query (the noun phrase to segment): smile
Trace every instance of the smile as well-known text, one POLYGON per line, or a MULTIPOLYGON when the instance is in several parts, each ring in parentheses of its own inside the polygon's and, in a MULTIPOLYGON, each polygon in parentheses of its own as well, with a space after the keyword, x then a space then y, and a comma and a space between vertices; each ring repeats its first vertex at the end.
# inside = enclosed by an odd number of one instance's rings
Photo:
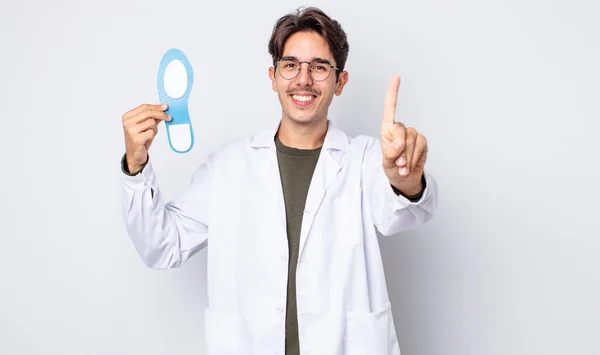
POLYGON ((314 102, 316 98, 316 96, 310 95, 291 95, 292 99, 296 105, 301 106, 307 106, 314 102))

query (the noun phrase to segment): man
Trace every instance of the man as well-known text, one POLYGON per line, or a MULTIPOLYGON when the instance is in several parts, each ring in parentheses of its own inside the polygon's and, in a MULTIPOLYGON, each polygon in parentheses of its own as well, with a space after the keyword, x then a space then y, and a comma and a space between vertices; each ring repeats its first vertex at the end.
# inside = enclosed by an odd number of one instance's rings
POLYGON ((158 122, 169 119, 161 105, 142 105, 124 114, 126 152, 123 158, 123 210, 126 227, 143 261, 149 268, 162 269, 181 266, 193 255, 210 243, 207 253, 209 306, 205 313, 206 340, 209 355, 236 354, 347 354, 387 355, 400 353, 387 292, 377 234, 389 235, 420 225, 432 218, 437 206, 437 184, 430 175, 423 173, 428 151, 426 139, 413 128, 408 128, 394 120, 399 77, 391 79, 386 98, 380 140, 364 136, 349 138, 328 119, 328 110, 334 95, 341 95, 349 76, 344 67, 348 52, 346 35, 338 23, 315 7, 282 17, 275 25, 268 47, 274 62, 268 73, 282 108, 282 117, 274 126, 246 139, 230 142, 211 154, 195 172, 186 192, 167 204, 163 202, 148 153, 158 122))

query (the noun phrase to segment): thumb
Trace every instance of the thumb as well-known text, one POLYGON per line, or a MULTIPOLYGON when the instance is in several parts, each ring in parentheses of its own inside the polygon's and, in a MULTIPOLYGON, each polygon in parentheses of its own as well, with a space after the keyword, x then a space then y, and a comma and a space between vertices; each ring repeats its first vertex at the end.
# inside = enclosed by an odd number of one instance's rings
MULTIPOLYGON (((386 142, 382 141, 383 154, 384 162, 387 167, 391 167, 392 166, 397 167, 396 160, 402 156, 405 150, 406 142, 406 130, 403 124, 397 121, 390 129, 390 141, 386 142)), ((401 165, 406 163, 406 159, 404 162, 400 162, 401 165)))

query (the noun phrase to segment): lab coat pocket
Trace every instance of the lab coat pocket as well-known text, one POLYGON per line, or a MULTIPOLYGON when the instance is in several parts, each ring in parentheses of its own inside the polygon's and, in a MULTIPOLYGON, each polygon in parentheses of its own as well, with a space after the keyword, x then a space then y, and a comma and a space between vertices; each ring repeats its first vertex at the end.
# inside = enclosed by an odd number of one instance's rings
POLYGON ((205 335, 208 355, 236 355, 240 354, 239 349, 239 324, 237 315, 215 313, 208 309, 205 312, 205 335))
POLYGON ((359 246, 364 244, 363 236, 362 221, 360 210, 361 209, 360 200, 345 196, 343 197, 337 197, 334 202, 334 207, 335 215, 334 215, 336 234, 336 239, 339 245, 352 247, 359 246))
POLYGON ((383 309, 371 313, 361 312, 348 312, 346 316, 346 334, 344 355, 400 355, 390 303, 388 301, 383 309))

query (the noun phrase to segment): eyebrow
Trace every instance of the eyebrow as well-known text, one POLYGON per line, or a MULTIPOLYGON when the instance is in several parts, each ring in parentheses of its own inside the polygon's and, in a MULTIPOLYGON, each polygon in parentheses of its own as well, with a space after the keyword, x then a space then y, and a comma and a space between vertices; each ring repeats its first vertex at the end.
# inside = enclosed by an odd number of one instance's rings
MULTIPOLYGON (((332 63, 328 60, 323 58, 318 57, 314 57, 311 61, 315 61, 319 63, 332 65, 330 64, 332 63)), ((280 59, 282 60, 295 60, 299 61, 299 59, 293 56, 285 56, 280 59)))

